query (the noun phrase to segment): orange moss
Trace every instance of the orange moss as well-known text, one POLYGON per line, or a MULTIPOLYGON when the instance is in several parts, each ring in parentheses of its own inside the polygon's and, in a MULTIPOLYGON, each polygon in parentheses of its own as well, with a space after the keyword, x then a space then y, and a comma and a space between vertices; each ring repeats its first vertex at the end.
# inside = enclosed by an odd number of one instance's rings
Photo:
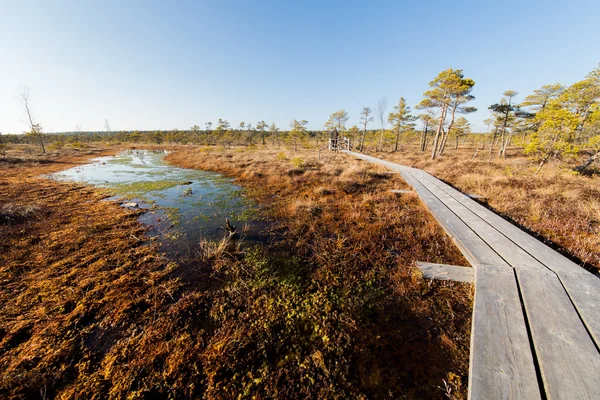
MULTIPOLYGON (((388 191, 393 188, 399 189, 408 187, 398 175, 387 174, 385 170, 361 163, 342 155, 323 154, 319 160, 316 152, 304 151, 291 153, 271 150, 237 149, 219 152, 188 147, 168 155, 167 161, 183 167, 218 171, 236 177, 264 207, 265 213, 273 222, 273 229, 280 234, 280 242, 272 246, 282 252, 297 256, 311 265, 308 280, 318 288, 317 293, 332 291, 346 293, 348 302, 359 296, 370 311, 367 316, 356 310, 349 314, 355 317, 348 340, 353 343, 346 377, 352 384, 352 389, 379 399, 390 395, 428 398, 443 397, 439 388, 448 374, 461 377, 463 383, 454 387, 457 397, 466 396, 471 305, 471 288, 467 285, 423 281, 414 267, 415 260, 468 265, 415 195, 398 196, 388 191), (361 286, 365 282, 371 282, 378 294, 361 286)), ((331 353, 321 350, 312 360, 324 358, 325 370, 333 367, 331 353)), ((337 337, 337 342, 341 352, 343 338, 337 337)))
POLYGON ((289 398, 390 398, 444 398, 443 381, 449 382, 457 398, 466 397, 472 288, 460 283, 424 281, 414 269, 414 260, 463 264, 467 263, 415 196, 389 194, 389 189, 407 187, 400 178, 342 156, 327 155, 321 161, 308 152, 279 156, 279 152, 236 149, 215 152, 185 147, 167 157, 170 162, 186 167, 216 170, 236 177, 263 206, 264 216, 271 221, 272 242, 242 254, 200 255, 186 263, 172 264, 158 255, 156 246, 143 240, 144 229, 136 220, 137 214, 105 200, 94 189, 33 177, 84 159, 56 158, 56 163, 37 165, 26 162, 0 176, 0 203, 11 204, 10 212, 20 217, 0 224, 0 300, 3 305, 0 315, 0 397, 125 398, 157 397, 226 398, 245 396, 289 398))

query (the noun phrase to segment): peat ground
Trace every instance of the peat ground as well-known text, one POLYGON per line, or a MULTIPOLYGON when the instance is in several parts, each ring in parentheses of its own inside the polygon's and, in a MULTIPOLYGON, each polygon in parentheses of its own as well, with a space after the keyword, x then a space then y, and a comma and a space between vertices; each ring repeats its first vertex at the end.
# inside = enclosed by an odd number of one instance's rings
POLYGON ((144 235, 145 229, 137 220, 137 211, 122 209, 115 202, 102 201, 107 195, 88 187, 52 181, 38 177, 104 153, 101 149, 62 153, 53 157, 24 159, 13 154, 10 161, 0 161, 0 283, 0 369, 0 396, 19 398, 156 398, 236 398, 244 396, 290 398, 441 398, 466 396, 472 292, 470 284, 424 281, 413 266, 416 260, 468 265, 415 195, 390 194, 389 189, 407 187, 400 177, 340 155, 325 155, 318 161, 315 152, 261 151, 251 148, 226 149, 181 147, 166 159, 177 166, 217 171, 235 177, 262 206, 263 217, 270 222, 270 243, 241 252, 227 244, 212 252, 202 248, 187 262, 175 263, 165 259, 144 235))

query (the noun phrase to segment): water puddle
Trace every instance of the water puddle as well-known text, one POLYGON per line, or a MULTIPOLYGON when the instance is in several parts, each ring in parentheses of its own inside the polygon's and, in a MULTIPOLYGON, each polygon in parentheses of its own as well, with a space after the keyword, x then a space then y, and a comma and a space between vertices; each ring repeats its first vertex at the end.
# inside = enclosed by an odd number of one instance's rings
POLYGON ((54 179, 80 182, 104 188, 117 195, 110 199, 127 200, 148 211, 140 216, 140 221, 151 227, 149 234, 158 238, 162 250, 174 257, 192 255, 201 240, 219 240, 225 236, 225 221, 227 217, 241 234, 244 243, 251 244, 259 242, 263 239, 260 233, 264 226, 258 218, 256 205, 244 196, 240 187, 233 184, 231 179, 216 173, 175 167, 163 161, 167 151, 128 150, 113 156, 95 158, 91 163, 49 175, 54 179))

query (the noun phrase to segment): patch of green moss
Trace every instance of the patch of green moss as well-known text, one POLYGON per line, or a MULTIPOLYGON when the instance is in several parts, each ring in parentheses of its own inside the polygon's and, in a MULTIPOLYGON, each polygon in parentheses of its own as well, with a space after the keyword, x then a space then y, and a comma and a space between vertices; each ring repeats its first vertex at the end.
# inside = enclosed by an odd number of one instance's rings
POLYGON ((142 181, 136 182, 120 183, 112 185, 112 189, 118 194, 142 194, 150 192, 160 191, 168 189, 177 186, 187 183, 184 181, 160 180, 154 181, 142 181))

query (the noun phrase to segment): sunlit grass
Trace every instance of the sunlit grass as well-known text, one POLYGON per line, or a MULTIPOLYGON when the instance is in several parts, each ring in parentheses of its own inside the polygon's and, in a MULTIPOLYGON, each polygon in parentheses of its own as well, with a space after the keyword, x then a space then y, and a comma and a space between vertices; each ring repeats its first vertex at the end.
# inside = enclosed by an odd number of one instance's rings
MULTIPOLYGON (((261 203, 261 213, 271 222, 266 243, 249 249, 239 245, 244 229, 236 223, 237 238, 190 244, 192 258, 175 264, 160 258, 156 245, 144 241, 143 228, 135 221, 139 212, 120 208, 93 189, 67 191, 66 183, 37 181, 20 186, 0 186, 0 193, 13 200, 22 195, 48 213, 48 219, 33 218, 30 225, 16 225, 1 233, 10 245, 0 256, 9 258, 8 269, 0 262, 2 308, 0 314, 6 351, 1 358, 5 374, 1 389, 15 397, 33 397, 45 392, 56 397, 131 397, 236 398, 256 393, 266 398, 437 398, 445 380, 458 397, 466 395, 472 287, 465 284, 423 281, 415 271, 415 259, 463 265, 464 259, 415 196, 395 196, 388 191, 406 184, 397 176, 388 176, 376 167, 366 167, 348 157, 301 152, 248 150, 204 152, 201 161, 194 148, 170 155, 167 159, 177 165, 217 171, 235 178, 248 197, 261 203), (301 169, 290 162, 295 156, 303 159, 301 169), (57 380, 54 371, 65 371, 57 380)), ((229 202, 224 195, 215 204, 229 202)))
POLYGON ((428 154, 421 153, 414 147, 398 153, 380 153, 375 155, 381 158, 407 165, 422 168, 453 185, 465 193, 473 193, 483 196, 494 210, 562 247, 570 254, 589 266, 600 268, 600 218, 597 204, 600 197, 600 178, 596 176, 582 176, 557 162, 548 164, 539 173, 534 175, 538 164, 523 156, 515 148, 507 160, 494 157, 490 160, 489 155, 483 152, 472 162, 472 149, 451 150, 437 160, 430 160, 428 154))

